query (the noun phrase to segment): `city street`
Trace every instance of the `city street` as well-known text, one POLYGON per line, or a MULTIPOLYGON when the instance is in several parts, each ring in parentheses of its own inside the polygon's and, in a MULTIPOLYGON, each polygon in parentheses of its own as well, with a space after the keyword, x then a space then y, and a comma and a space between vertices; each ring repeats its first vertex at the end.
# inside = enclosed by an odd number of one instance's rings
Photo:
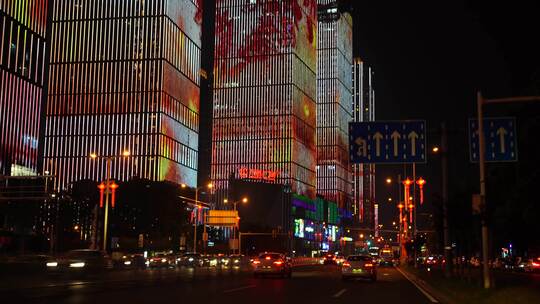
POLYGON ((433 302, 394 268, 380 268, 377 282, 373 283, 366 281, 342 281, 338 267, 317 265, 315 266, 303 266, 295 268, 291 279, 269 277, 263 278, 254 278, 249 270, 236 271, 209 269, 164 269, 112 272, 99 277, 54 282, 50 281, 41 287, 1 289, 3 303, 158 303, 288 303, 342 303, 362 301, 362 303, 429 303, 433 302), (4 301, 7 297, 10 301, 4 301))

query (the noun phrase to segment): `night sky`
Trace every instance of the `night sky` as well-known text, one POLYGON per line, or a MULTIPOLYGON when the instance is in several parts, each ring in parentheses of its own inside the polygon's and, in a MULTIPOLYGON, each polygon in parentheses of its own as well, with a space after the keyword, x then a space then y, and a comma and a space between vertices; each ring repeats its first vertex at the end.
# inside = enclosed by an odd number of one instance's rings
MULTIPOLYGON (((428 145, 438 143, 438 127, 443 119, 453 131, 455 156, 450 162, 455 171, 467 172, 476 168, 468 163, 468 155, 466 141, 466 120, 476 114, 476 92, 479 88, 487 98, 523 95, 538 95, 540 86, 540 49, 536 44, 539 37, 538 8, 530 1, 501 2, 497 1, 409 1, 352 1, 354 10, 354 53, 375 69, 376 109, 376 120, 426 119, 430 130, 428 145)), ((397 214, 393 204, 385 203, 388 196, 396 197, 397 187, 393 187, 393 192, 383 183, 386 176, 395 175, 403 171, 403 167, 377 165, 377 196, 383 207, 381 215, 384 224, 392 223, 392 213, 397 214)), ((431 197, 431 192, 440 193, 440 163, 437 156, 430 156, 427 164, 418 166, 418 172, 428 180, 427 198, 431 197)), ((430 211, 429 204, 422 211, 430 211)))

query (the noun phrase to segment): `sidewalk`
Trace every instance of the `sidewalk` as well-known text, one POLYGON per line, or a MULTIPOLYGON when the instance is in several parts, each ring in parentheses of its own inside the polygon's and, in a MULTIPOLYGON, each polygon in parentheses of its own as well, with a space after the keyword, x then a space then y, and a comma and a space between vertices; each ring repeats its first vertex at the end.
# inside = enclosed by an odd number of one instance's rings
POLYGON ((424 269, 417 269, 405 266, 398 268, 406 277, 429 293, 441 303, 446 304, 497 304, 510 303, 515 304, 536 303, 540 303, 540 291, 532 284, 526 284, 517 281, 513 284, 505 284, 489 290, 483 289, 480 278, 472 277, 459 277, 445 278, 441 269, 433 269, 429 272, 424 269))

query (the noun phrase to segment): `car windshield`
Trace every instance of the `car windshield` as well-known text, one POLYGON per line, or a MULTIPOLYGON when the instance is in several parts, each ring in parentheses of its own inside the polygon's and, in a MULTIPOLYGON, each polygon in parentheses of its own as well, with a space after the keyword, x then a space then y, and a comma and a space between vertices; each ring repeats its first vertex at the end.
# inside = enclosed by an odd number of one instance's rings
POLYGON ((347 261, 372 261, 372 258, 368 256, 349 256, 347 259, 347 261))

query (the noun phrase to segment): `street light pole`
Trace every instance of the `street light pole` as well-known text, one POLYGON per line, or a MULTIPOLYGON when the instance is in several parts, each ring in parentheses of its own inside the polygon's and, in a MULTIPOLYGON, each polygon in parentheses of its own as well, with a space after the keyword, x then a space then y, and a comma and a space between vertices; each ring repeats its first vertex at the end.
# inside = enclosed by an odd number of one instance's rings
POLYGON ((442 190, 442 200, 443 222, 443 232, 444 254, 446 262, 445 267, 445 276, 450 278, 451 274, 452 264, 451 246, 449 240, 448 217, 448 173, 447 154, 448 150, 447 137, 447 132, 446 125, 443 121, 441 124, 441 156, 442 190))
POLYGON ((111 166, 112 158, 107 156, 106 161, 106 183, 105 204, 104 226, 103 248, 103 251, 107 251, 107 243, 108 223, 108 214, 109 200, 110 182, 111 166))

